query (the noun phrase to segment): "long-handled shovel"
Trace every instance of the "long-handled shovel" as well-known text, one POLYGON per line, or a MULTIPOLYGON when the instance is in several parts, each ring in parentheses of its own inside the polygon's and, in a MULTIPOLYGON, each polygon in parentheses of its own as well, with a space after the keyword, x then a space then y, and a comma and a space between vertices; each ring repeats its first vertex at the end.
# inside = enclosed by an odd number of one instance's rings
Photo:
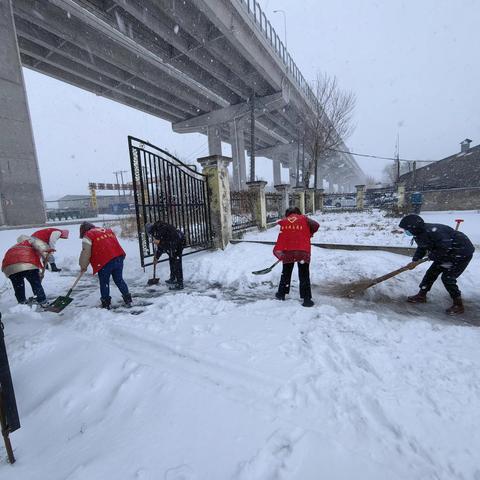
POLYGON ((74 300, 70 296, 73 290, 76 286, 83 275, 85 271, 81 271, 77 277, 74 283, 65 296, 59 296, 44 310, 56 313, 60 312, 70 304, 74 300))
POLYGON ((277 260, 274 264, 267 268, 260 270, 251 272, 253 273, 251 274, 258 275, 264 275, 270 273, 277 264, 280 263, 281 260, 277 260))
POLYGON ((148 280, 147 285, 150 286, 154 285, 158 285, 159 281, 159 278, 156 277, 156 270, 157 262, 156 253, 156 249, 154 252, 153 275, 153 277, 152 278, 148 280))
POLYGON ((343 296, 349 297, 353 297, 378 284, 381 283, 406 271, 415 268, 419 265, 428 261, 428 257, 418 261, 413 266, 407 265, 396 270, 379 277, 371 279, 365 279, 349 284, 341 286, 343 296))

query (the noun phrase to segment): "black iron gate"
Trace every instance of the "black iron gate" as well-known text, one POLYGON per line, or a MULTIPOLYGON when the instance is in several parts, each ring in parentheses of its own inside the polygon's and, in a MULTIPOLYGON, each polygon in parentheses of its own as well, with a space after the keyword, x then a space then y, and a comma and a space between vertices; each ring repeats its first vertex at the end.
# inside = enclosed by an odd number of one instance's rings
POLYGON ((167 152, 153 145, 133 137, 128 137, 136 215, 141 261, 143 267, 151 265, 153 260, 153 246, 145 231, 145 225, 160 220, 175 226, 185 234, 186 242, 185 255, 208 249, 213 247, 207 181, 206 176, 196 171, 196 167, 185 164, 167 152))

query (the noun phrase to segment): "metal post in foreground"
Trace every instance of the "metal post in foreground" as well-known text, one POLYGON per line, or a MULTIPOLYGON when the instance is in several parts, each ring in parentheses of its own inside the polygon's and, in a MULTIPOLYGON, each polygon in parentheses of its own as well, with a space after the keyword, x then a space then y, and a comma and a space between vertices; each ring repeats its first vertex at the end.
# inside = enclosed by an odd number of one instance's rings
POLYGON ((9 434, 20 428, 20 424, 13 387, 13 386, 4 339, 3 326, 0 313, 0 420, 1 430, 4 441, 9 463, 13 464, 15 460, 11 443, 9 438, 9 434))

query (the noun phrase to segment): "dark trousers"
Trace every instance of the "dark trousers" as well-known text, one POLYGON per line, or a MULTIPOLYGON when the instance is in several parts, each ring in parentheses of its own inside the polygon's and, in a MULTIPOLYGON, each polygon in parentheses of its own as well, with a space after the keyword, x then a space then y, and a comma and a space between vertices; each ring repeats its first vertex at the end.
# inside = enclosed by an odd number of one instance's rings
POLYGON ((40 273, 38 269, 24 271, 10 275, 9 279, 12 283, 17 301, 20 303, 25 303, 26 299, 25 292, 25 278, 29 283, 34 294, 38 302, 41 303, 46 300, 46 296, 43 288, 41 282, 40 273))
MULTIPOLYGON (((309 263, 303 263, 297 262, 298 268, 300 287, 300 297, 303 299, 311 299, 312 296, 311 291, 311 287, 309 273, 309 263)), ((284 263, 279 286, 278 289, 278 293, 282 295, 288 294, 290 290, 291 278, 293 270, 295 263, 284 263)))
POLYGON ((433 262, 431 266, 430 266, 420 284, 420 289, 429 292, 437 278, 441 274, 441 279, 446 289, 452 298, 457 298, 461 296, 461 293, 457 285, 457 279, 465 270, 472 258, 472 256, 467 257, 461 257, 453 259, 451 262, 433 262))
POLYGON ((123 296, 127 295, 129 292, 128 287, 123 278, 123 271, 124 257, 120 256, 109 261, 98 273, 98 276, 101 294, 102 299, 110 299, 110 277, 111 277, 123 296))
POLYGON ((170 276, 170 280, 174 281, 178 284, 183 285, 183 275, 182 260, 183 246, 179 246, 173 250, 169 254, 170 276))

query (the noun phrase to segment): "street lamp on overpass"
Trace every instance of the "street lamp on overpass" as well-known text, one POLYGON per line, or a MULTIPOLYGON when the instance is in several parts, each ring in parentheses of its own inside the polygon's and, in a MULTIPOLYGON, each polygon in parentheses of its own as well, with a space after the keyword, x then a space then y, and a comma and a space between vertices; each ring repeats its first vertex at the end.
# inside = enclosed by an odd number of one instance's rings
POLYGON ((284 21, 284 37, 285 49, 287 49, 287 28, 286 17, 286 13, 284 10, 280 9, 272 11, 275 13, 280 13, 283 15, 284 21))

